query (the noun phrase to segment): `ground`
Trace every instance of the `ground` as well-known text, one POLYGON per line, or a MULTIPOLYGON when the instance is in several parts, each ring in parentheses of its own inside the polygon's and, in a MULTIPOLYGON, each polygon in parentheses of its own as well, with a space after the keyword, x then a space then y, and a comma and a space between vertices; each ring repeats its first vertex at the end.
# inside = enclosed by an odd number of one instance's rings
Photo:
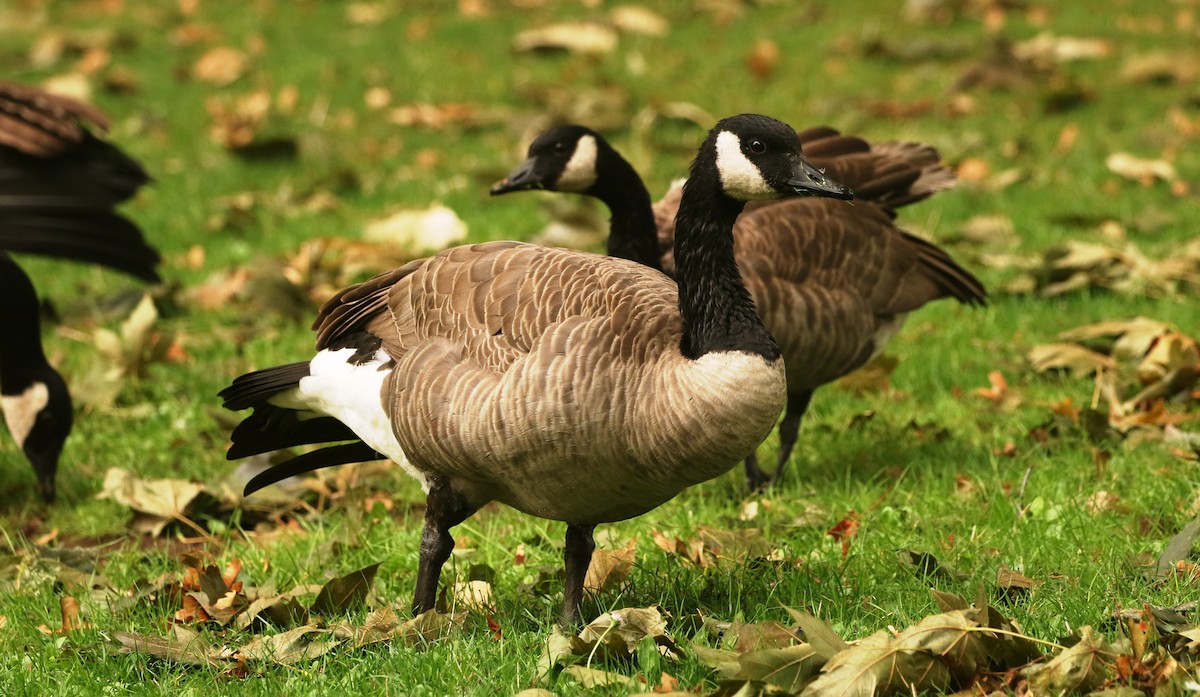
MULTIPOLYGON (((152 290, 157 319, 118 338, 144 288, 114 273, 46 260, 22 260, 57 319, 44 334, 49 353, 73 386, 79 411, 59 476, 59 503, 38 505, 31 471, 10 440, 0 438, 0 526, 11 549, 0 566, 0 692, 92 691, 196 693, 215 688, 257 693, 510 694, 531 686, 561 598, 560 579, 535 592, 541 568, 560 564, 562 526, 492 506, 457 528, 459 548, 442 581, 488 577, 495 605, 429 645, 393 641, 280 666, 269 661, 196 668, 121 650, 118 633, 171 637, 190 551, 198 568, 240 561, 244 583, 281 592, 380 563, 369 605, 407 604, 415 571, 422 501, 419 488, 395 468, 368 467, 328 474, 299 507, 269 504, 267 514, 209 506, 150 537, 131 530, 129 502, 98 497, 109 469, 205 484, 220 496, 237 487, 235 467, 223 458, 234 416, 222 411, 215 393, 246 370, 306 358, 314 309, 335 288, 393 262, 379 247, 304 246, 312 240, 361 240, 368 222, 440 202, 465 222, 469 240, 532 238, 549 222, 548 195, 488 199, 486 188, 519 161, 525 144, 550 120, 579 120, 608 133, 659 194, 683 172, 711 119, 748 110, 769 114, 801 127, 823 123, 876 140, 917 140, 937 146, 961 185, 901 212, 903 227, 945 244, 994 294, 984 310, 940 302, 915 313, 888 351, 897 367, 857 389, 830 387, 816 393, 786 480, 763 495, 747 497, 738 471, 694 489, 642 518, 603 528, 601 548, 632 546, 637 556, 627 579, 585 599, 583 615, 659 604, 679 642, 708 643, 701 618, 789 624, 788 606, 816 615, 847 640, 911 625, 937 610, 930 586, 975 599, 979 589, 1031 636, 1053 643, 1089 624, 1113 639, 1121 634, 1112 613, 1148 603, 1169 608, 1197 597, 1184 546, 1184 572, 1153 573, 1168 541, 1197 513, 1196 457, 1186 445, 1163 443, 1164 424, 1195 432, 1195 393, 1132 405, 1137 426, 1114 416, 1095 376, 1035 370, 1028 353, 1073 326, 1144 316, 1175 325, 1183 364, 1195 360, 1195 251, 1200 96, 1196 4, 987 2, 827 3, 674 1, 653 6, 662 33, 625 26, 608 52, 514 50, 517 33, 563 21, 596 21, 602 41, 620 16, 614 3, 539 1, 218 3, 24 0, 0 8, 0 50, 13 80, 82 88, 113 117, 112 139, 143 162, 157 181, 124 209, 163 251, 165 285, 152 290), (1105 246, 1076 284, 1055 288, 1017 266, 1071 240, 1105 246), (655 543, 754 529, 767 546, 748 550, 726 540, 722 559, 698 564, 655 543), (95 601, 94 584, 128 594, 136 587, 163 591, 110 607, 95 601), (79 599, 83 625, 62 635, 61 597, 79 599), (1109 157, 1123 152, 1171 172, 1131 171, 1109 157), (1011 590, 1006 568, 1030 579, 1029 590, 1011 590), (89 562, 62 563, 77 548, 89 562)), ((606 670, 652 678, 665 669, 685 690, 710 691, 718 676, 695 655, 676 663, 604 662, 606 670)), ((1139 389, 1137 357, 1120 359, 1113 388, 1126 400, 1139 389)), ((243 645, 248 637, 208 622, 197 626, 218 644, 243 645)), ((551 688, 565 695, 584 689, 562 677, 551 688)), ((356 605, 340 621, 363 624, 367 610, 356 605)), ((777 446, 773 436, 758 452, 769 463, 777 446)))

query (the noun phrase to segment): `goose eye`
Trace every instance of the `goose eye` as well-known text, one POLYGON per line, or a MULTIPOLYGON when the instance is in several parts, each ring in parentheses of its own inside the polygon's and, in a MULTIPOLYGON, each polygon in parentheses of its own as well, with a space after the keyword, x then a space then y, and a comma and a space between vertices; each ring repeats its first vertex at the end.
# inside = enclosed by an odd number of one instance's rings
POLYGON ((554 152, 560 154, 566 152, 566 145, 563 141, 558 141, 553 145, 554 152))
POLYGON ((758 154, 764 153, 766 150, 765 144, 761 141, 756 139, 751 141, 749 145, 751 152, 758 154))

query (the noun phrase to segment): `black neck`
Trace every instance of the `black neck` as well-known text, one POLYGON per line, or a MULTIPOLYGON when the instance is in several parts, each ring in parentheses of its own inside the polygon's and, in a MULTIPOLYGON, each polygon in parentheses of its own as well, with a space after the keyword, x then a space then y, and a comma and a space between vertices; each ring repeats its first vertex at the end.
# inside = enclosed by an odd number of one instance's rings
POLYGON ((695 166, 684 188, 675 226, 675 258, 680 310, 683 322, 682 353, 687 358, 696 359, 710 352, 741 351, 759 355, 768 360, 780 358, 779 348, 757 315, 753 301, 744 285, 734 256, 732 229, 745 203, 730 198, 723 191, 714 173, 706 175, 695 166))
POLYGON ((31 385, 38 373, 48 365, 41 346, 38 301, 33 285, 20 267, 6 254, 0 252, 0 308, 0 393, 7 395, 20 394, 31 385))
POLYGON ((607 252, 609 256, 628 259, 657 270, 662 270, 658 246, 657 231, 650 196, 640 177, 630 164, 614 150, 604 149, 597 165, 598 173, 597 182, 587 192, 603 201, 610 210, 611 216, 607 252))

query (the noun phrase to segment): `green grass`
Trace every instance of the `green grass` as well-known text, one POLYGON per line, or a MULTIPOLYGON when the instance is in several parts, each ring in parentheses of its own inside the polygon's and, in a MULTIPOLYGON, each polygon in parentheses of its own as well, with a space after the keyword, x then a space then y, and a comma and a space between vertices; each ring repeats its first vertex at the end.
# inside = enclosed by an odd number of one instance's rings
MULTIPOLYGON (((189 289, 223 268, 273 264, 313 236, 357 237, 364 223, 397 209, 444 202, 469 224, 471 240, 529 237, 547 221, 537 196, 487 199, 487 185, 519 160, 532 119, 546 112, 545 95, 575 106, 604 88, 620 95, 605 120, 624 125, 645 108, 686 100, 717 117, 742 111, 766 112, 800 126, 825 123, 875 139, 917 139, 937 145, 950 163, 982 157, 994 172, 1015 166, 1024 177, 998 191, 967 184, 902 212, 902 223, 935 239, 948 237, 976 214, 1011 216, 1026 254, 1069 239, 1094 239, 1100 220, 1115 219, 1145 252, 1160 257, 1195 236, 1195 198, 1121 180, 1103 166, 1109 152, 1170 157, 1186 181, 1200 171, 1200 152, 1164 115, 1173 108, 1198 118, 1195 86, 1133 85, 1116 77, 1125 58, 1156 50, 1192 52, 1195 38, 1173 29, 1175 8, 1132 2, 1055 4, 1044 27, 1015 11, 995 36, 970 12, 940 25, 906 20, 898 3, 761 3, 726 24, 688 2, 667 3, 668 36, 623 36, 618 51, 601 57, 517 55, 508 46, 514 32, 549 21, 603 17, 605 10, 573 3, 518 10, 494 0, 488 19, 463 18, 440 2, 380 3, 386 17, 376 25, 350 25, 343 2, 204 3, 188 18, 172 3, 28 2, 4 12, 35 23, 0 32, 0 54, 15 80, 34 82, 69 70, 78 56, 70 51, 52 65, 35 69, 26 58, 33 43, 51 33, 76 41, 107 33, 111 60, 100 76, 120 68, 136 77, 134 94, 94 93, 114 121, 114 139, 145 163, 158 182, 125 209, 163 250, 168 281, 189 289), (1092 96, 1074 109, 1047 109, 1054 88, 1038 81, 1011 91, 972 91, 976 111, 955 117, 950 89, 959 73, 985 56, 994 37, 1022 40, 1044 31, 1110 39, 1110 57, 1061 65, 1059 76, 1092 96), (264 132, 296 136, 302 150, 298 161, 245 162, 209 140, 205 100, 297 87, 296 112, 272 118, 264 132), (398 128, 362 100, 370 86, 390 89, 394 104, 464 102, 503 111, 503 119, 471 128, 398 128), (263 47, 239 82, 220 90, 188 79, 191 64, 210 46, 263 47), (266 199, 240 227, 214 228, 225 197, 250 190, 266 199), (764 37, 777 42, 781 58, 771 78, 758 79, 745 68, 745 54, 764 37), (876 39, 901 48, 924 42, 943 47, 942 57, 910 62, 864 51, 876 39), (330 212, 305 212, 286 202, 286 192, 333 188, 340 204, 330 212), (181 46, 177 31, 185 21, 209 26, 216 40, 181 46), (876 116, 881 103, 930 107, 905 119, 876 116), (1074 149, 1056 153, 1059 132, 1070 123, 1080 130, 1074 149), (1137 220, 1166 213, 1166 225, 1137 233, 1137 220), (183 263, 195 244, 208 252, 200 269, 183 263), (415 165, 424 150, 438 154, 432 166, 415 165)), ((1188 519, 1198 483, 1196 469, 1151 440, 1122 442, 1099 469, 1083 432, 1069 429, 1043 446, 1028 435, 1063 397, 1090 404, 1092 381, 1033 374, 1023 354, 1065 328, 1103 319, 1149 315, 1196 333, 1194 298, 1148 299, 1095 291, 1053 299, 998 294, 984 311, 938 303, 915 314, 889 351, 901 359, 888 391, 859 396, 833 387, 817 393, 785 484, 770 493, 771 510, 741 522, 741 471, 695 488, 645 517, 608 527, 614 541, 636 537, 639 561, 625 586, 585 600, 584 614, 659 603, 674 616, 673 632, 687 640, 696 616, 786 621, 783 605, 813 611, 848 638, 910 624, 936 609, 927 591, 931 584, 972 597, 981 585, 993 596, 1001 563, 1043 582, 1027 600, 1003 607, 1034 636, 1052 641, 1087 623, 1112 631, 1111 612, 1146 602, 1169 606, 1195 597, 1185 581, 1151 586, 1141 568, 1188 519), (721 528, 760 527, 789 560, 778 566, 692 568, 652 545, 653 529, 687 539, 703 524, 721 528), (895 560, 905 548, 931 553, 966 574, 959 580, 926 580, 895 560), (993 369, 1002 371, 1022 401, 1006 411, 973 394, 993 369), (848 555, 825 532, 853 510, 862 521, 848 555), (1091 514, 1084 503, 1100 489, 1120 497, 1114 510, 1091 514), (1011 440, 1016 456, 997 455, 1011 440)), ((163 600, 111 612, 84 601, 84 618, 94 625, 60 640, 36 629, 60 623, 55 581, 32 565, 1 567, 0 690, 4 695, 108 692, 193 694, 234 688, 252 694, 326 694, 339 690, 401 694, 508 694, 527 687, 561 599, 524 592, 539 567, 560 565, 562 526, 491 506, 457 529, 471 545, 447 567, 444 581, 463 576, 472 562, 495 568, 499 641, 477 615, 460 632, 419 652, 394 643, 285 668, 261 667, 243 680, 121 653, 107 637, 120 629, 165 636, 176 606, 163 600), (511 563, 519 543, 527 545, 528 564, 511 563)), ((147 475, 218 483, 234 469, 223 457, 230 420, 221 416, 215 393, 245 370, 305 358, 312 348, 308 322, 237 304, 205 312, 174 296, 160 303, 162 328, 182 336, 186 361, 151 365, 145 378, 127 383, 113 408, 83 409, 63 460, 57 506, 35 505, 32 473, 9 439, 0 440, 0 527, 16 548, 57 527, 65 547, 116 539, 100 570, 116 587, 183 571, 179 544, 148 543, 127 532, 128 510, 94 496, 109 466, 147 475)), ((219 561, 243 559, 247 581, 289 588, 383 561, 374 590, 383 601, 408 600, 415 572, 421 508, 419 487, 397 473, 369 479, 327 512, 300 517, 302 534, 266 545, 215 522, 209 549, 219 561), (383 490, 396 504, 364 511, 363 499, 383 490)), ((118 324, 98 300, 133 286, 117 274, 31 258, 26 268, 72 332, 118 324)), ((619 148, 648 145, 639 164, 653 193, 684 172, 702 131, 684 124, 662 121, 645 133, 615 127, 610 133, 619 148)), ((50 330, 46 345, 70 380, 85 377, 97 360, 93 346, 50 330)), ((689 687, 711 683, 711 672, 692 659, 665 668, 689 687)), ((994 288, 1013 274, 976 265, 977 249, 959 246, 954 253, 994 288)), ((776 446, 774 436, 759 451, 768 462, 776 446)))

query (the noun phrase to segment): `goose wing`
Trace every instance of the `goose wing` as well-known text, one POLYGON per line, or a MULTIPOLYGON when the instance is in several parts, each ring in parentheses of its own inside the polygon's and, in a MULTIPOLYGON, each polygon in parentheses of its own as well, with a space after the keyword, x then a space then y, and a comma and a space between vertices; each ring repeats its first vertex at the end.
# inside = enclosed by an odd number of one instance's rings
POLYGON ((865 363, 880 344, 880 333, 889 331, 895 318, 938 298, 951 297, 968 304, 982 304, 987 296, 980 282, 937 246, 895 228, 886 209, 870 205, 848 205, 820 199, 796 199, 780 205, 761 208, 738 220, 735 238, 735 252, 764 321, 788 358, 789 384, 817 387, 865 363), (804 357, 803 365, 792 357, 804 357))
POLYGON ((116 147, 89 133, 87 124, 106 130, 109 124, 100 111, 84 103, 28 87, 0 81, 0 249, 53 256, 104 265, 147 280, 157 280, 158 252, 147 243, 137 226, 111 209, 134 194, 151 179, 139 164, 116 147))

